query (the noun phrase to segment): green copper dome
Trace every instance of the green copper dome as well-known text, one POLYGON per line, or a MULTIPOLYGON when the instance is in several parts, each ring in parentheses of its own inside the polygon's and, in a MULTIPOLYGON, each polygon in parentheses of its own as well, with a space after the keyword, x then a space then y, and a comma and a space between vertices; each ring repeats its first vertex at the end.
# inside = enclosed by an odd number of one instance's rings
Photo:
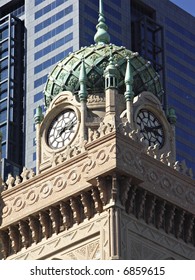
POLYGON ((136 53, 131 52, 124 47, 120 47, 109 44, 97 44, 82 48, 78 51, 71 53, 56 65, 49 76, 44 89, 46 107, 48 107, 53 98, 61 92, 66 90, 77 94, 80 88, 79 79, 82 61, 84 60, 87 78, 86 83, 88 94, 96 93, 97 94, 104 91, 104 71, 109 63, 110 53, 112 50, 113 62, 117 67, 119 74, 118 85, 119 93, 124 94, 125 90, 125 76, 127 61, 127 57, 129 57, 131 65, 133 78, 133 90, 135 96, 144 91, 150 91, 160 99, 163 93, 163 92, 159 78, 159 76, 155 71, 149 62, 148 62, 136 53))

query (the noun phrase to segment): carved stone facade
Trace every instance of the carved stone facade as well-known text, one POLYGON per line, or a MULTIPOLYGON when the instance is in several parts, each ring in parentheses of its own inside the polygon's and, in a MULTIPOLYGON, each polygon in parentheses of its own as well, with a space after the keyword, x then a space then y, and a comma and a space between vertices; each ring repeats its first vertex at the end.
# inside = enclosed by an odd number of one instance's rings
POLYGON ((172 110, 168 116, 163 111, 159 97, 162 93, 158 78, 151 66, 136 54, 121 48, 101 44, 94 47, 84 48, 80 53, 84 53, 81 60, 75 58, 79 53, 68 57, 65 64, 61 63, 54 70, 56 77, 50 76, 46 88, 50 93, 46 91, 47 111, 44 117, 39 109, 35 117, 37 132, 36 142, 37 148, 37 168, 36 173, 24 167, 22 174, 15 178, 10 174, 0 189, 0 238, 2 246, 2 258, 10 259, 120 259, 195 259, 195 185, 192 172, 186 165, 175 161, 175 137, 174 126, 175 116, 172 110), (80 85, 80 91, 63 91, 66 87, 61 83, 61 92, 51 91, 60 81, 58 75, 64 68, 68 69, 65 81, 69 86, 75 78, 76 90, 80 85), (97 55, 97 67, 90 62, 97 50, 103 52, 104 56, 97 55), (93 84, 92 73, 94 67, 100 78, 93 84), (104 84, 102 74, 105 74, 105 92, 101 89, 104 84), (118 66, 113 65, 117 54, 118 66), (91 88, 88 96, 87 89, 89 83, 91 88), (103 70, 101 64, 102 60, 106 64, 103 70), (121 93, 124 87, 126 83, 126 91, 121 93), (87 85, 87 72, 90 79, 87 85), (133 67, 133 78, 131 74, 131 67, 133 67), (127 65, 126 75, 123 71, 127 65))
POLYGON ((123 127, 108 123, 102 123, 98 132, 98 136, 90 138, 77 153, 71 153, 65 158, 62 153, 62 161, 55 158, 48 169, 35 176, 32 171, 24 169, 20 178, 9 177, 1 192, 1 228, 0 232, 3 249, 4 258, 9 259, 164 259, 168 258, 183 259, 195 259, 195 228, 194 224, 195 212, 195 198, 194 181, 188 176, 177 170, 174 163, 168 160, 165 163, 154 149, 152 154, 142 141, 138 141, 138 132, 129 131, 126 123, 123 127))

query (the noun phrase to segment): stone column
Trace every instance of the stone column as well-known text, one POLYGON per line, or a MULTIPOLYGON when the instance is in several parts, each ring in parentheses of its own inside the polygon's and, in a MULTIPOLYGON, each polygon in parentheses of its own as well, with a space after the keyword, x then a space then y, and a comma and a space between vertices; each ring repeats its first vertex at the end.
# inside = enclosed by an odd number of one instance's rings
POLYGON ((36 113, 34 117, 35 121, 36 129, 36 173, 39 174, 40 161, 41 157, 41 147, 40 130, 40 125, 43 119, 43 117, 42 110, 40 106, 38 106, 36 110, 36 113))
POLYGON ((81 67, 80 72, 79 80, 80 86, 79 97, 81 105, 81 141, 86 140, 87 140, 86 130, 86 126, 87 108, 86 104, 87 102, 87 95, 88 97, 86 85, 87 81, 87 77, 85 65, 84 59, 82 59, 81 67))

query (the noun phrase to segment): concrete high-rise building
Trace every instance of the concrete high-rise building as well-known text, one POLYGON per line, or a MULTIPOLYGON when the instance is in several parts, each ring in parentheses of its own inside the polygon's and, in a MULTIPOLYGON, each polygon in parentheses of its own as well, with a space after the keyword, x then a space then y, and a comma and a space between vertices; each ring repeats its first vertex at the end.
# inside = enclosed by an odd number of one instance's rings
MULTIPOLYGON (((41 0, 26 1, 22 0, 1 0, 0 14, 1 18, 0 26, 1 64, 1 96, 0 129, 3 134, 3 157, 7 159, 3 164, 7 169, 5 175, 10 172, 12 166, 17 174, 19 166, 25 165, 30 168, 35 168, 36 154, 36 146, 34 116, 37 106, 43 106, 44 86, 48 76, 54 65, 69 53, 89 44, 93 44, 93 40, 98 12, 98 0, 91 1, 85 0, 55 0, 51 1, 41 0), (15 117, 13 122, 11 108, 15 108, 15 117), (15 98, 12 97, 13 80, 14 82, 15 98), (22 57, 24 62, 20 65, 17 61, 22 57), (14 41, 15 52, 13 57, 11 53, 13 47, 14 41), (5 97, 5 87, 9 90, 5 97), (6 45, 10 37, 9 46, 6 45), (9 75, 5 74, 9 70, 9 75), (7 87, 5 81, 9 83, 7 87)), ((104 9, 111 38, 111 42, 117 45, 123 45, 129 49, 136 51, 152 63, 156 71, 160 74, 165 93, 164 98, 164 108, 175 107, 177 116, 176 133, 177 159, 181 161, 185 159, 188 166, 195 170, 195 158, 194 135, 195 119, 194 115, 195 91, 195 80, 193 79, 195 70, 194 62, 195 58, 194 44, 195 38, 195 31, 193 27, 195 23, 195 18, 167 0, 158 1, 152 0, 105 0, 104 9)))

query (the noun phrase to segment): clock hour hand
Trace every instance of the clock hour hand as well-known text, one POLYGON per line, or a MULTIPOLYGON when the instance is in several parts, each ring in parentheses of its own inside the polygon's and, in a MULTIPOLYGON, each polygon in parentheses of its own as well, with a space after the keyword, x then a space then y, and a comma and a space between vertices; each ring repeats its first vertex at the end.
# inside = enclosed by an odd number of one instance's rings
POLYGON ((143 132, 158 132, 156 131, 162 127, 159 125, 157 126, 152 127, 144 126, 144 129, 140 131, 143 132))
POLYGON ((72 129, 76 123, 75 121, 71 121, 67 123, 66 124, 61 130, 60 129, 59 136, 60 136, 67 130, 72 130, 72 129))

